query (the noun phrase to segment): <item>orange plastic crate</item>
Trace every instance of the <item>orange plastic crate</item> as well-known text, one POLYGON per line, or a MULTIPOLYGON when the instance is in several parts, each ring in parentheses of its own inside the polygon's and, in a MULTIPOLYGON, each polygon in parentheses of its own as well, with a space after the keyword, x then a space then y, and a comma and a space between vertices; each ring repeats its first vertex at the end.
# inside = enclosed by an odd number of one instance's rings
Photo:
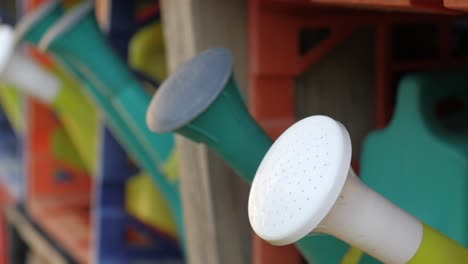
POLYGON ((88 175, 57 160, 52 153, 52 131, 60 128, 60 124, 49 109, 32 99, 28 99, 29 115, 28 148, 27 168, 28 184, 26 202, 26 206, 34 221, 56 242, 61 246, 74 258, 81 263, 87 263, 91 260, 90 245, 90 204, 91 180, 88 175))

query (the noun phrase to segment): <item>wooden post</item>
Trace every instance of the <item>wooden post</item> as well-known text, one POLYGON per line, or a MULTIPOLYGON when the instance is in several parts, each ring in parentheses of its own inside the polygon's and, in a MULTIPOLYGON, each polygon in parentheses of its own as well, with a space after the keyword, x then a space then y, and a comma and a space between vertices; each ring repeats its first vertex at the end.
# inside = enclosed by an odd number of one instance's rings
MULTIPOLYGON (((252 263, 250 229, 247 217, 247 186, 227 168, 218 156, 202 145, 198 145, 178 136, 177 145, 181 162, 181 189, 185 215, 188 263, 252 263)), ((353 134, 354 151, 355 157, 359 157, 360 145, 365 135, 373 126, 373 35, 371 30, 364 30, 353 35, 334 51, 297 79, 296 86, 296 115, 300 118, 313 114, 327 114, 343 122, 353 134)), ((174 71, 179 65, 208 47, 226 47, 232 50, 235 61, 235 73, 242 88, 247 89, 248 55, 247 48, 247 1, 211 0, 162 0, 162 16, 164 25, 170 71, 174 71)))
MULTIPOLYGON (((181 189, 184 212, 187 244, 187 262, 196 264, 225 263, 251 263, 251 232, 247 214, 248 185, 232 172, 217 155, 209 150, 206 146, 194 143, 181 137, 176 137, 177 148, 181 162, 181 189)), ((165 35, 168 64, 171 72, 193 56, 210 47, 226 47, 232 50, 235 60, 235 73, 241 87, 245 89, 247 84, 247 1, 211 0, 206 1, 196 0, 163 0, 161 4, 165 35)))

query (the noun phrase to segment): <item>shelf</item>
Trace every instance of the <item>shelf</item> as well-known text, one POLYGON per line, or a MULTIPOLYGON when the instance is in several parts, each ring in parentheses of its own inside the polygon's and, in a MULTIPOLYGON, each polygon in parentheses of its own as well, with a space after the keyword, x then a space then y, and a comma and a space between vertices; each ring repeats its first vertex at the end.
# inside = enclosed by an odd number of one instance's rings
MULTIPOLYGON (((468 10, 468 2, 461 0, 387 0, 294 0, 293 3, 299 5, 308 5, 318 7, 337 7, 357 9, 364 9, 380 11, 397 11, 417 13, 448 14, 457 14, 464 10, 468 10)), ((283 3, 286 1, 273 0, 269 2, 283 3)), ((292 4, 289 1, 287 5, 292 4)))
POLYGON ((444 5, 448 8, 458 10, 468 11, 468 1, 464 0, 444 0, 444 5))
POLYGON ((442 69, 450 67, 460 67, 468 65, 468 59, 458 59, 442 64, 440 60, 435 59, 433 60, 423 60, 417 61, 401 62, 397 62, 392 65, 392 70, 396 72, 400 72, 417 71, 422 69, 427 70, 433 70, 442 69))

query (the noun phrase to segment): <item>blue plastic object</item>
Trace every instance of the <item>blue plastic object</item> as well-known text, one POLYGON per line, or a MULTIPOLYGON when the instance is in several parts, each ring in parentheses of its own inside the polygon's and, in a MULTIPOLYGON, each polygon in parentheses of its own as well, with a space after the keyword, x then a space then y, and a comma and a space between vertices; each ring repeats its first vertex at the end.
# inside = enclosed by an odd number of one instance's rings
POLYGON ((16 135, 4 111, 0 108, 0 183, 6 188, 14 200, 22 200, 24 197, 24 182, 22 162, 22 135, 16 135))
POLYGON ((125 209, 125 185, 130 176, 136 173, 138 170, 130 165, 129 160, 125 152, 107 128, 103 128, 102 138, 101 171, 97 180, 95 208, 94 218, 97 223, 96 252, 95 258, 98 263, 130 263, 138 261, 158 262, 170 260, 173 263, 182 262, 182 253, 178 245, 178 242, 155 230, 145 225, 134 218, 128 215, 125 209), (136 246, 129 245, 126 239, 126 233, 128 226, 143 232, 151 239, 151 244, 147 246, 140 245, 136 246))
MULTIPOLYGON (((176 240, 146 225, 128 214, 125 207, 126 185, 131 177, 137 173, 138 169, 129 163, 130 158, 108 128, 103 127, 102 134, 101 170, 98 179, 96 191, 96 211, 94 215, 97 225, 96 253, 95 255, 96 263, 130 263, 144 261, 149 263, 158 262, 182 263, 183 254, 176 240), (129 245, 125 237, 128 226, 143 233, 151 240, 151 244, 146 246, 139 245, 135 246, 129 245)), ((130 15, 134 12, 135 2, 112 1, 112 6, 109 29, 106 35, 116 54, 120 56, 122 60, 126 60, 130 38, 140 27, 134 23, 134 18, 130 15)), ((154 81, 138 73, 137 77, 142 77, 146 81, 154 84, 154 81)))

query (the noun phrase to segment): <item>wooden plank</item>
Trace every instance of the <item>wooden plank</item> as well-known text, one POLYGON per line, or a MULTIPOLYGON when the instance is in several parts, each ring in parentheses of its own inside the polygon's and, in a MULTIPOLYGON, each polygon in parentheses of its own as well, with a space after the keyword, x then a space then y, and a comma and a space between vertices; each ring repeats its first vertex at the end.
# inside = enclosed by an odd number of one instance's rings
POLYGON ((374 128, 374 60, 374 34, 369 28, 355 33, 335 50, 311 68, 296 81, 296 112, 299 118, 320 114, 330 116, 344 124, 350 133, 353 144, 353 159, 359 159, 363 141, 368 132, 374 128))
POLYGON ((66 259, 48 242, 19 210, 15 206, 11 206, 6 209, 6 216, 9 223, 16 228, 18 232, 25 241, 35 252, 39 253, 44 260, 47 260, 47 263, 60 264, 64 264, 68 263, 66 259))
MULTIPOLYGON (((250 230, 246 213, 247 199, 246 187, 223 165, 221 160, 204 146, 195 144, 178 136, 177 145, 182 165, 181 172, 181 187, 186 223, 188 263, 251 263, 251 253, 250 230)), ((327 114, 343 122, 349 129, 353 137, 354 157, 358 158, 362 141, 367 132, 374 127, 373 101, 374 97, 374 84, 373 34, 370 29, 356 34, 297 80, 296 103, 296 111, 299 118, 315 114, 327 114)), ((166 0, 162 2, 162 11, 170 70, 172 71, 189 58, 206 48, 222 46, 232 48, 235 59, 235 72, 242 88, 247 88, 247 51, 246 30, 247 12, 245 1, 197 1, 166 0)))
MULTIPOLYGON (((176 137, 177 148, 181 162, 181 191, 185 217, 187 248, 187 263, 201 263, 205 264, 216 263, 251 263, 251 233, 247 215, 248 185, 227 168, 222 160, 205 146, 194 143, 181 137, 176 137)), ((162 17, 165 29, 166 47, 170 71, 174 71, 179 66, 188 59, 209 47, 226 47, 232 49, 235 59, 235 73, 241 87, 246 88, 247 80, 247 1, 185 0, 162 0, 162 17)))

